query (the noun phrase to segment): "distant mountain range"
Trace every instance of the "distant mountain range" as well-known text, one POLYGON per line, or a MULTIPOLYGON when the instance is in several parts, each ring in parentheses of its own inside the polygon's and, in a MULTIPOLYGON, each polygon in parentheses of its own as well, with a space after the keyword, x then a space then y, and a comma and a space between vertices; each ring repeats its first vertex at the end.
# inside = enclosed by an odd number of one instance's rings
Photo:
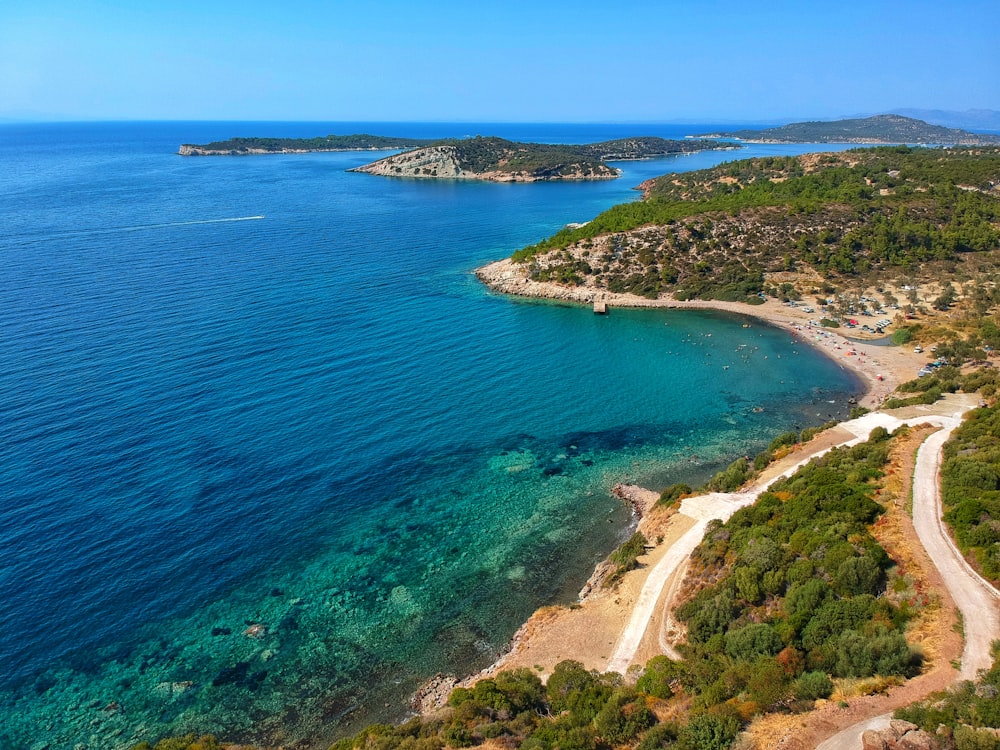
POLYGON ((793 123, 778 127, 756 130, 742 130, 699 135, 703 138, 732 138, 755 142, 788 143, 929 144, 968 145, 1000 145, 1000 136, 973 133, 965 130, 929 124, 925 121, 896 114, 887 114, 864 118, 793 123))

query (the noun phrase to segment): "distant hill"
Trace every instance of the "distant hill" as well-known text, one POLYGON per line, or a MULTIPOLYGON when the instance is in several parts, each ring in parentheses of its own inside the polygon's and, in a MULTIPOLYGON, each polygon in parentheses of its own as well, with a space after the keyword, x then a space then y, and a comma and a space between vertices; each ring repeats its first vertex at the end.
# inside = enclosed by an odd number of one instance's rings
POLYGON ((670 140, 653 137, 636 137, 583 145, 520 143, 494 137, 477 137, 468 139, 443 141, 388 157, 352 170, 382 176, 429 179, 463 179, 499 182, 527 182, 561 180, 589 180, 614 179, 620 172, 605 161, 648 158, 711 149, 730 148, 733 144, 695 140, 670 140))
POLYGON ((365 134, 342 135, 333 135, 311 138, 238 137, 201 145, 195 144, 182 144, 178 153, 185 156, 222 155, 251 155, 281 153, 301 153, 331 151, 380 150, 414 148, 432 143, 432 140, 378 136, 365 134))
POLYGON ((964 111, 959 111, 932 109, 895 109, 894 113, 905 116, 920 119, 932 124, 956 128, 971 128, 985 130, 1000 130, 1000 111, 988 109, 972 109, 964 111))
POLYGON ((976 134, 968 131, 929 124, 923 121, 894 114, 886 114, 866 118, 794 123, 779 127, 760 130, 743 130, 705 135, 700 137, 733 138, 755 142, 793 143, 926 144, 983 145, 1000 144, 1000 136, 976 134))

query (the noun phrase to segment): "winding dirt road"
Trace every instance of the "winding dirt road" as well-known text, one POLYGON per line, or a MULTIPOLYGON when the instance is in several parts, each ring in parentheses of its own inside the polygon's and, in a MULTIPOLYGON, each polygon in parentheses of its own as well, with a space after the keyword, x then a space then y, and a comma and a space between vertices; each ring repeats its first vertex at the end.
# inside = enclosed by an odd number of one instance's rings
MULTIPOLYGON (((940 478, 943 445, 960 422, 959 414, 951 419, 943 419, 943 428, 929 436, 918 450, 913 479, 913 521, 918 537, 941 574, 947 588, 963 617, 965 639, 959 679, 974 679, 979 671, 991 667, 990 646, 1000 635, 1000 594, 971 568, 956 548, 942 521, 940 478)), ((860 722, 834 735, 819 745, 816 750, 859 750, 862 735, 866 730, 887 728, 891 714, 884 714, 860 722)))
MULTIPOLYGON (((673 609, 676 584, 678 576, 691 553, 703 537, 707 525, 712 518, 726 520, 740 508, 753 503, 772 483, 795 472, 803 465, 834 447, 852 445, 867 440, 872 428, 882 427, 892 431, 903 425, 932 424, 942 427, 922 444, 917 454, 913 480, 913 520, 918 537, 941 574, 963 617, 965 642, 959 679, 973 679, 979 671, 991 666, 990 648, 993 641, 1000 638, 1000 594, 966 563, 950 538, 941 519, 940 472, 943 445, 960 422, 964 413, 974 406, 973 398, 952 398, 933 412, 906 415, 875 412, 841 424, 842 436, 835 444, 812 451, 777 475, 737 493, 715 493, 684 499, 678 512, 696 521, 650 571, 627 624, 618 639, 606 670, 624 673, 632 663, 658 605, 666 611, 673 609)), ((818 744, 817 750, 859 750, 862 732, 887 726, 890 714, 867 718, 818 744)), ((660 639, 668 654, 673 649, 660 639)))
MULTIPOLYGON (((775 482, 792 475, 802 466, 835 447, 853 445, 867 440, 872 430, 880 426, 892 431, 905 424, 933 423, 950 430, 959 424, 962 414, 973 406, 973 401, 968 399, 947 408, 955 409, 950 414, 924 412, 917 416, 902 417, 880 412, 873 412, 840 425, 842 438, 834 443, 796 456, 797 460, 778 474, 769 477, 740 492, 732 493, 714 493, 683 499, 679 513, 695 520, 695 524, 682 536, 649 572, 629 620, 619 637, 605 670, 624 674, 633 661, 658 603, 668 611, 673 609, 673 597, 678 586, 664 587, 674 577, 703 537, 708 523, 711 519, 727 520, 739 509, 756 501, 757 497, 775 482)), ((937 488, 936 475, 932 471, 930 479, 914 479, 937 488)))

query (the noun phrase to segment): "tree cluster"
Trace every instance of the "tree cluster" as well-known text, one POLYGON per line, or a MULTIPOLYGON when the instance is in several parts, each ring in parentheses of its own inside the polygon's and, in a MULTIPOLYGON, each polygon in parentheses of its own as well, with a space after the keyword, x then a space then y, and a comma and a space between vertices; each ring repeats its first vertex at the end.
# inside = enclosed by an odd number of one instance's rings
POLYGON ((945 520, 951 528, 958 545, 963 552, 972 557, 981 573, 994 582, 1000 582, 1000 405, 972 411, 946 445, 942 470, 942 498, 945 520))

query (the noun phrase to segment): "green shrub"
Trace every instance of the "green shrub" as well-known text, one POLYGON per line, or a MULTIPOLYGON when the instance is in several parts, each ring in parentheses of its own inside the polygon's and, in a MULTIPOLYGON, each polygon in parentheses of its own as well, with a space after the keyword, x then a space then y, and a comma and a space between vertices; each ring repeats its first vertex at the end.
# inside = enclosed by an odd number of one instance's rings
POLYGON ((668 507, 683 497, 691 494, 693 489, 685 483, 675 483, 662 491, 656 505, 668 507))
POLYGON ((799 433, 796 431, 790 431, 781 434, 774 438, 770 443, 768 447, 768 451, 773 453, 784 447, 794 445, 799 442, 799 433))
POLYGON ((188 734, 183 736, 164 738, 160 740, 152 747, 146 742, 142 742, 134 746, 132 750, 222 750, 222 747, 212 735, 197 736, 193 734, 188 734))
POLYGON ((802 674, 793 684, 792 691, 794 696, 801 700, 814 700, 822 698, 827 698, 832 694, 834 686, 828 675, 820 671, 810 671, 802 674))
POLYGON ((740 732, 740 722, 732 716, 720 716, 713 714, 706 713, 695 716, 679 731, 676 745, 679 750, 727 750, 740 732))
POLYGON ((666 656, 661 655, 652 658, 647 663, 642 674, 636 684, 636 689, 645 694, 654 697, 664 699, 671 697, 673 693, 671 683, 680 677, 684 668, 666 656))
POLYGON ((614 566, 605 583, 613 583, 620 579, 625 573, 638 567, 638 557, 644 553, 647 540, 641 532, 635 532, 630 539, 621 545, 609 556, 609 560, 614 566))

